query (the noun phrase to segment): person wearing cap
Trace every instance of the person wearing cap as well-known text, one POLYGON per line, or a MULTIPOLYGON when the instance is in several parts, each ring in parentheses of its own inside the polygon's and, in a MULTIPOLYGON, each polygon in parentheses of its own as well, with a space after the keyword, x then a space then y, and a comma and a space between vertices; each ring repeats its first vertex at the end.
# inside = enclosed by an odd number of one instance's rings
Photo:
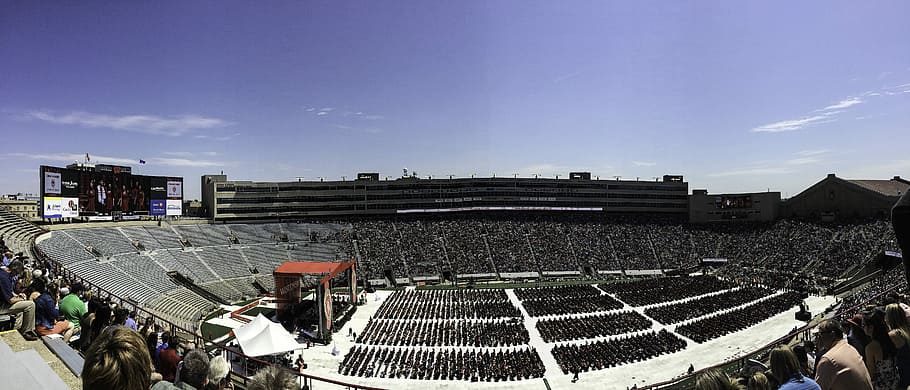
POLYGON ((843 330, 838 320, 826 319, 817 326, 816 343, 820 351, 826 351, 819 360, 817 366, 815 380, 822 390, 872 390, 871 378, 863 360, 859 353, 845 341, 843 330))
POLYGON ((25 293, 15 294, 13 277, 22 274, 24 267, 20 260, 12 260, 6 269, 0 269, 0 314, 22 314, 17 317, 16 323, 17 327, 24 338, 29 341, 33 341, 38 339, 35 329, 35 314, 36 310, 34 302, 26 299, 25 293))

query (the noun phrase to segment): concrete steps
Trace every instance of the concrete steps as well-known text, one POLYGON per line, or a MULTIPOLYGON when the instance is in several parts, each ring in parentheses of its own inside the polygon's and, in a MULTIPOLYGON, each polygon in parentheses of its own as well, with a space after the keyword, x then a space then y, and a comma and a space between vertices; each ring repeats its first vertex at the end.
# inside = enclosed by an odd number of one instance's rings
POLYGON ((0 340, 0 363, 0 378, 2 378, 4 388, 13 389, 69 390, 70 388, 63 381, 48 365, 35 350, 31 349, 15 352, 2 340, 0 340))

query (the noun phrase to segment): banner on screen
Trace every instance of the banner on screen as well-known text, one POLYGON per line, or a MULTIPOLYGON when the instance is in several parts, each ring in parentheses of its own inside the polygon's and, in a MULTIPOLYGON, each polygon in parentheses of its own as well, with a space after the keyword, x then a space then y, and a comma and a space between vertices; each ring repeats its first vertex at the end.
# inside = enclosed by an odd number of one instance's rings
POLYGON ((78 207, 79 203, 79 199, 75 197, 66 197, 62 198, 61 205, 61 216, 64 218, 74 218, 79 216, 79 209, 78 207))
POLYGON ((171 199, 176 198, 182 198, 182 181, 167 181, 167 198, 171 199))
POLYGON ((182 215, 182 200, 176 200, 168 199, 166 202, 166 209, 167 207, 166 214, 168 216, 178 216, 182 215))
POLYGON ((61 177, 61 173, 57 172, 44 172, 44 194, 51 194, 60 195, 62 192, 61 177))
MULTIPOLYGON (((182 178, 178 177, 133 175, 129 167, 108 166, 99 164, 93 169, 75 169, 47 166, 41 166, 39 172, 39 180, 42 197, 63 198, 60 210, 62 214, 83 216, 102 216, 118 214, 122 216, 141 215, 182 215, 182 207, 172 205, 169 213, 166 199, 182 200, 182 178), (159 206, 160 214, 152 214, 150 208, 151 200, 163 200, 159 206), (69 207, 69 198, 77 198, 74 207, 69 207)), ((42 206, 42 213, 47 208, 42 206)))
POLYGON ((63 198, 57 197, 43 197, 43 212, 42 214, 43 218, 62 218, 62 204, 63 198))
POLYGON ((150 209, 150 215, 155 216, 162 216, 167 215, 166 210, 167 212, 167 207, 166 200, 162 199, 155 199, 151 200, 150 209))

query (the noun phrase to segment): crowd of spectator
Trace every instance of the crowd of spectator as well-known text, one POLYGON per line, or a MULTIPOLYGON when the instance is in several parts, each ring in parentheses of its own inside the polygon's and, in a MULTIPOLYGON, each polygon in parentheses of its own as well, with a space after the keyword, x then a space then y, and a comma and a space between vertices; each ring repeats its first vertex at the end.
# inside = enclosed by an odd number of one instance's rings
POLYGON ((564 317, 553 319, 543 319, 537 322, 536 326, 544 342, 556 342, 568 340, 587 339, 622 334, 644 330, 652 327, 652 322, 637 312, 633 311, 575 317, 564 317))
POLYGON ((613 217, 606 219, 585 215, 533 215, 510 218, 455 216, 406 220, 385 220, 355 221, 352 226, 371 277, 381 277, 383 271, 388 270, 399 276, 438 275, 445 271, 463 274, 557 271, 582 271, 586 267, 598 270, 669 269, 692 267, 705 258, 725 258, 739 265, 779 270, 791 274, 804 271, 818 277, 834 277, 882 250, 896 249, 895 236, 887 220, 867 220, 835 225, 784 219, 771 223, 751 223, 691 225, 674 218, 646 217, 613 217))
POLYGON ((699 276, 687 276, 667 278, 657 278, 636 280, 628 282, 620 282, 600 285, 599 287, 609 293, 614 293, 620 299, 633 306, 643 306, 679 300, 733 288, 737 285, 733 281, 722 280, 710 275, 703 275, 699 276))
POLYGON ((644 310, 645 314, 661 323, 669 325, 710 314, 721 310, 746 304, 773 294, 772 290, 761 287, 746 287, 679 303, 649 307, 644 310))
POLYGON ((503 350, 455 349, 422 349, 410 348, 406 349, 355 345, 348 353, 340 364, 338 370, 340 374, 352 376, 382 378, 398 378, 420 380, 452 380, 492 382, 511 381, 543 377, 545 369, 536 349, 529 347, 521 347, 503 350))
POLYGON ((624 364, 647 360, 657 356, 682 350, 687 346, 685 341, 665 330, 637 335, 625 336, 605 341, 589 342, 582 344, 568 344, 556 346, 552 349, 552 353, 564 374, 592 371, 609 368, 624 364))
POLYGON ((479 289, 477 290, 423 290, 397 291, 388 297, 387 301, 379 308, 373 318, 378 319, 484 319, 507 318, 521 318, 522 314, 511 302, 503 290, 495 289, 479 289))
POLYGON ((406 320, 381 320, 375 319, 369 322, 356 341, 363 344, 397 346, 455 346, 488 347, 513 346, 529 343, 529 333, 520 320, 514 319, 480 320, 467 320, 463 319, 418 321, 406 320))
POLYGON ((773 316, 790 309, 802 301, 800 294, 795 292, 785 292, 748 306, 723 312, 719 314, 701 319, 678 326, 675 331, 680 334, 700 343, 748 328, 773 316))

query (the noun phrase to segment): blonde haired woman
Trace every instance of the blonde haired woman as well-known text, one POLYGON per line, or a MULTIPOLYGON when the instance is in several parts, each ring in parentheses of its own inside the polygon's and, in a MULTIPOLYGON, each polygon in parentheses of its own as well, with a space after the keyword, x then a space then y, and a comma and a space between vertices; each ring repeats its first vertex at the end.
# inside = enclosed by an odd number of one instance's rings
POLYGON ((718 369, 714 368, 699 373, 696 377, 696 382, 695 386, 696 390, 742 390, 745 388, 737 384, 725 373, 718 369))
POLYGON ((894 358, 898 371, 899 376, 898 389, 906 389, 910 384, 910 325, 907 320, 906 314, 899 304, 887 304, 885 319, 890 330, 888 334, 894 345, 896 350, 894 358))

